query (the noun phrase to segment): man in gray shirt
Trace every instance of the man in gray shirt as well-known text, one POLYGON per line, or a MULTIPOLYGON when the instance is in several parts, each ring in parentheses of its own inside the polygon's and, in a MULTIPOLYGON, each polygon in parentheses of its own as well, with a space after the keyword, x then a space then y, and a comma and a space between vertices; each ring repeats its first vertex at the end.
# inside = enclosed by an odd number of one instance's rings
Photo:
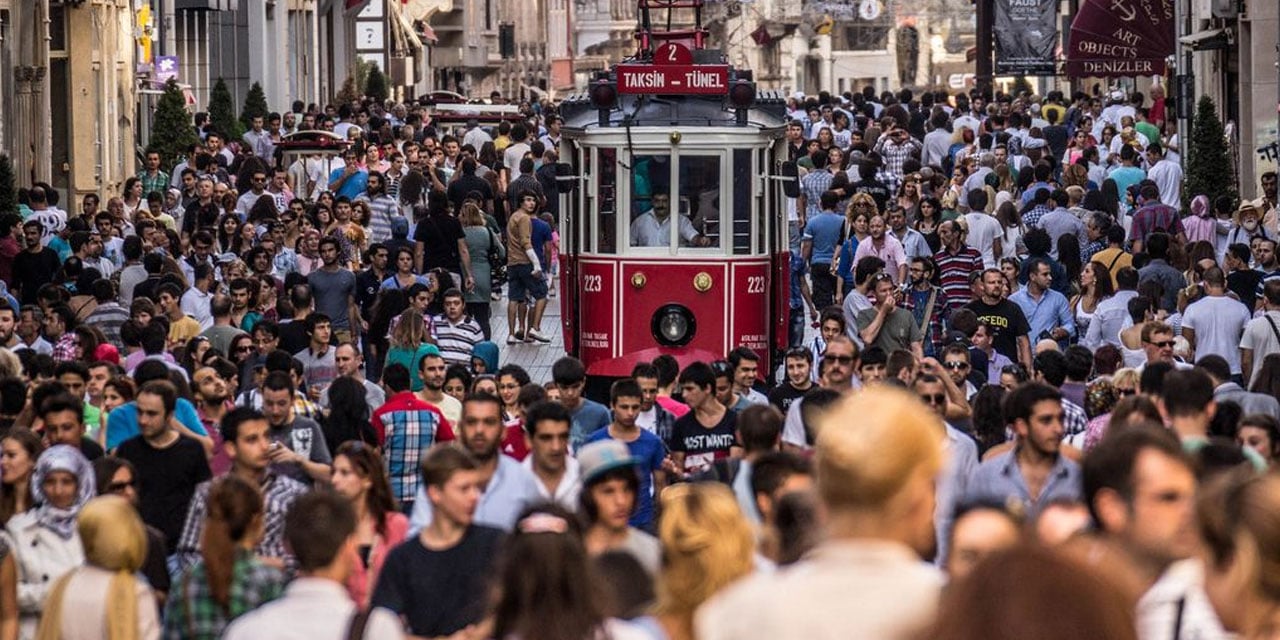
POLYGON ((272 470, 310 486, 316 481, 327 482, 331 474, 332 457, 319 424, 310 419, 295 415, 294 408, 294 383, 287 372, 272 372, 264 380, 261 391, 263 413, 269 424, 268 434, 272 442, 268 453, 272 470))
POLYGON ((323 265, 308 276, 308 283, 312 292, 315 310, 329 317, 336 337, 339 342, 353 341, 359 330, 360 317, 356 301, 357 284, 355 275, 340 264, 341 249, 337 238, 327 237, 320 241, 319 250, 323 265))

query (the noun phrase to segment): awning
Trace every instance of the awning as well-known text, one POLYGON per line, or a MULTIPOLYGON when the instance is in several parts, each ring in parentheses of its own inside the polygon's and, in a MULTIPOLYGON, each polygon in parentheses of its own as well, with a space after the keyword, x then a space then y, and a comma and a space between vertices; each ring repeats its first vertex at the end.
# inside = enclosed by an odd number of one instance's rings
POLYGON ((398 7, 389 11, 392 17, 392 29, 397 51, 411 54, 424 48, 424 45, 410 21, 402 13, 398 7))
POLYGON ((1071 77, 1118 77, 1159 75, 1165 72, 1167 58, 1174 53, 1175 44, 1173 0, 1087 0, 1082 3, 1071 25, 1067 55, 1067 75, 1071 77))
POLYGON ((1194 51, 1201 51, 1227 48, 1233 41, 1233 34, 1230 28, 1216 28, 1193 33, 1178 39, 1180 43, 1194 51))

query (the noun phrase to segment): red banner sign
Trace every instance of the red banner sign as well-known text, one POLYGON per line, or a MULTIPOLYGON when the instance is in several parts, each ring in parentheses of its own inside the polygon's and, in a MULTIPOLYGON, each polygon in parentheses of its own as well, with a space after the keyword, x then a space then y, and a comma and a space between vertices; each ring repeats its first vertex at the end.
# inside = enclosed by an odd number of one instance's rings
POLYGON ((690 64, 670 65, 642 64, 621 64, 616 67, 618 92, 622 94, 681 94, 722 95, 727 94, 729 86, 729 65, 694 65, 690 64))

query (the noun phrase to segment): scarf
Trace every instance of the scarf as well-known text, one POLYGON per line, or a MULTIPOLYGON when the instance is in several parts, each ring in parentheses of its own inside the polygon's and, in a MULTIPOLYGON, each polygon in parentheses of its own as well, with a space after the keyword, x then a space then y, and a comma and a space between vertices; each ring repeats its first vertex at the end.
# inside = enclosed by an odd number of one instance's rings
POLYGON ((81 507, 95 495, 95 477, 89 462, 77 448, 67 445, 56 445, 44 451, 37 460, 31 484, 33 502, 38 505, 36 515, 39 525, 55 533, 65 540, 71 538, 75 531, 76 519, 81 507), (57 471, 68 472, 77 478, 77 498, 74 504, 67 508, 58 508, 48 502, 43 492, 43 483, 48 474, 57 471))

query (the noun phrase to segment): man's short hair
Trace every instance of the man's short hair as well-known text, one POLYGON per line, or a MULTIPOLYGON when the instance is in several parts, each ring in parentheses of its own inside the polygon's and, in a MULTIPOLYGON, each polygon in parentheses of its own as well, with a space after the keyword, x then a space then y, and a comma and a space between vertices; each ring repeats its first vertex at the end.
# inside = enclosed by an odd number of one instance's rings
POLYGON ((225 415, 219 427, 219 432, 224 443, 236 444, 240 428, 244 423, 257 420, 265 421, 265 417, 259 410, 244 406, 234 408, 225 415))
POLYGON ((443 487, 458 471, 471 471, 479 469, 479 464, 469 452, 459 446, 439 446, 431 449, 423 458, 421 464, 422 482, 429 487, 443 487))
POLYGON ((263 381, 262 386, 263 391, 286 391, 292 395, 295 390, 293 381, 289 373, 282 371, 273 371, 267 374, 263 381))
POLYGON ((304 494, 293 501, 285 518, 285 538, 301 572, 307 572, 319 570, 331 566, 356 528, 356 516, 351 501, 328 489, 321 489, 304 494))
POLYGON ((704 362, 694 362, 681 371, 679 377, 679 384, 683 386, 685 384, 691 383, 695 385, 700 389, 714 388, 716 377, 717 377, 714 371, 710 365, 704 362))
POLYGON ((1194 416, 1204 412, 1213 398, 1214 385, 1208 374, 1201 369, 1179 370, 1175 369, 1164 376, 1160 397, 1166 412, 1171 417, 1194 416))
POLYGON ((1082 461, 1082 485, 1085 502, 1096 525, 1103 526, 1097 511, 1096 496, 1104 489, 1113 490, 1128 503, 1132 503, 1135 491, 1133 470, 1140 453, 1145 450, 1152 450, 1174 460, 1188 469, 1192 469, 1192 463, 1173 432, 1156 425, 1137 425, 1111 431, 1094 447, 1087 452, 1082 461))
POLYGON ((622 398, 627 397, 640 399, 643 398, 643 393, 638 383, 633 378, 624 378, 614 382, 611 386, 610 393, 610 406, 614 405, 622 398))
POLYGON ((783 427, 784 417, 780 411, 771 404, 754 404, 740 411, 737 417, 736 428, 739 440, 746 452, 767 451, 774 449, 777 443, 783 427))
POLYGON ((395 393, 411 390, 411 376, 407 367, 399 363, 391 363, 382 371, 382 383, 390 390, 395 393))
POLYGON ((586 369, 582 361, 571 356, 565 356, 557 360, 552 367, 552 378, 558 386, 571 386, 586 380, 586 369))
POLYGON ((83 424, 83 401, 70 393, 61 391, 43 400, 38 408, 38 415, 43 421, 51 414, 67 411, 73 412, 78 423, 83 424))
POLYGON ((750 482, 753 495, 772 495, 782 487, 790 477, 797 475, 812 475, 813 471, 811 462, 807 459, 794 453, 781 451, 772 451, 763 455, 751 465, 751 475, 750 482))
POLYGON ((559 422, 571 424, 572 420, 568 410, 560 402, 542 401, 533 404, 527 408, 525 412, 524 429, 531 438, 537 435, 538 425, 546 421, 559 422))
POLYGON ((1067 376, 1067 360, 1064 354, 1055 350, 1049 350, 1038 353, 1033 359, 1033 368, 1041 374, 1046 383, 1054 387, 1061 387, 1067 376))
POLYGON ((1029 423, 1035 405, 1043 401, 1061 401, 1061 393, 1056 389, 1048 385, 1037 382, 1027 382, 1016 387, 1007 394, 1003 402, 1003 411, 1006 421, 1011 424, 1020 419, 1029 423))
POLYGON ((166 415, 173 415, 176 410, 176 401, 178 396, 178 392, 175 386, 167 380, 152 380, 142 385, 138 392, 138 395, 145 394, 153 395, 160 398, 164 407, 166 415))

